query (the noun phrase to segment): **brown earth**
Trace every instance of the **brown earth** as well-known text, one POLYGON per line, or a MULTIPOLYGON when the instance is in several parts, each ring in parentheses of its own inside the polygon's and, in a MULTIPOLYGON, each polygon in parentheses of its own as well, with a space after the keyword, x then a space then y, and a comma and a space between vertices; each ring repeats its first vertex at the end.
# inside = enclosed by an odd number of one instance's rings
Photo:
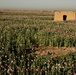
POLYGON ((54 11, 48 10, 0 10, 0 12, 11 13, 32 13, 30 14, 34 13, 35 15, 35 13, 38 14, 50 14, 54 13, 54 11))
POLYGON ((43 55, 47 55, 48 54, 52 56, 53 57, 64 55, 65 55, 70 52, 76 52, 76 48, 74 47, 58 47, 60 48, 56 47, 52 47, 48 46, 46 47, 42 47, 36 48, 36 52, 35 52, 38 56, 43 55))

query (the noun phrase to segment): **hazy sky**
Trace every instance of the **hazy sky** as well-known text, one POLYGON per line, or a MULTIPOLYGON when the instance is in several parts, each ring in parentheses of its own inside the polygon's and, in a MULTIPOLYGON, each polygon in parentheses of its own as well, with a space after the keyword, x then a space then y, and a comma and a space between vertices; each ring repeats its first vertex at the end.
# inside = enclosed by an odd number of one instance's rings
POLYGON ((56 10, 76 10, 76 0, 0 0, 0 9, 20 9, 18 10, 22 9, 26 10, 27 9, 41 9, 45 10, 45 9, 49 10, 53 10, 51 9, 56 10))

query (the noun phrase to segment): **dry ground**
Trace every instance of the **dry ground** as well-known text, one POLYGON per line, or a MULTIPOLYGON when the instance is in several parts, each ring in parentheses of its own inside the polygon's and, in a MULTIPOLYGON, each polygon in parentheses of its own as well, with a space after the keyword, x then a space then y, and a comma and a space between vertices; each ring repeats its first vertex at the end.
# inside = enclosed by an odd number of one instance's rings
POLYGON ((52 47, 48 46, 49 47, 41 47, 37 48, 35 53, 39 56, 42 55, 50 54, 52 57, 64 55, 70 52, 76 52, 76 48, 74 47, 58 47, 60 48, 56 47, 52 47))
POLYGON ((25 14, 29 13, 27 14, 31 13, 32 15, 32 13, 37 14, 50 14, 54 13, 54 10, 50 11, 52 10, 0 10, 0 12, 11 13, 25 13, 25 14))

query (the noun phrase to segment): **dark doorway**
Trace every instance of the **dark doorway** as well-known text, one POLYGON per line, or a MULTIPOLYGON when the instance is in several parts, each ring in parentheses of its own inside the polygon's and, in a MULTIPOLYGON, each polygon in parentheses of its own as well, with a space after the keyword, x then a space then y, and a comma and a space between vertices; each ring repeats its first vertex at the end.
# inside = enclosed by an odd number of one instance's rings
POLYGON ((63 15, 63 20, 66 21, 67 17, 66 15, 63 15))

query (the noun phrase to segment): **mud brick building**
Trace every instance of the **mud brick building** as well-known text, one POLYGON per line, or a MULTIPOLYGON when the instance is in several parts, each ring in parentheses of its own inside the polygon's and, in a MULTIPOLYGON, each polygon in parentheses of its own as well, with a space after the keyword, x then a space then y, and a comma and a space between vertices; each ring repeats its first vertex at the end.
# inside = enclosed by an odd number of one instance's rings
POLYGON ((74 11, 55 11, 54 20, 55 21, 61 21, 72 20, 76 20, 76 12, 74 11))

